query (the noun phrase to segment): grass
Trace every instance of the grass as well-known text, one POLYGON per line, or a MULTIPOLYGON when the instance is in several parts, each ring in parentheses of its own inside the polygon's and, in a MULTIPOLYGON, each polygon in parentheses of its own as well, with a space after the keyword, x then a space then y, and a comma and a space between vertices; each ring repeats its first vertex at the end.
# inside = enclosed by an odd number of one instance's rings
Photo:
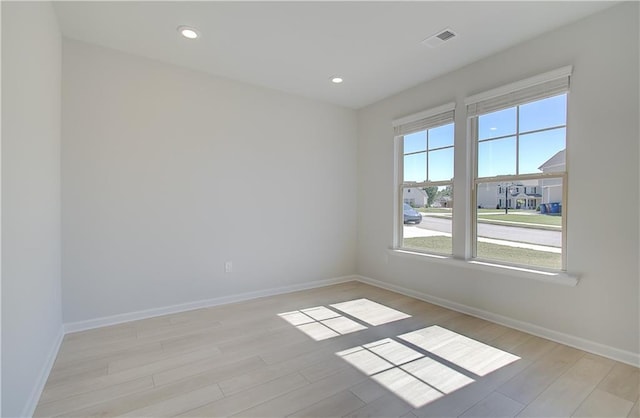
POLYGON ((405 238, 403 246, 409 248, 424 250, 440 254, 452 254, 452 238, 443 236, 434 236, 432 237, 425 237, 405 238))
MULTIPOLYGON (((499 245, 490 243, 478 242, 477 249, 477 257, 484 259, 529 266, 546 268, 560 270, 562 266, 561 254, 540 251, 523 248, 499 245)), ((442 254, 451 254, 452 250, 452 242, 450 237, 435 236, 433 237, 421 237, 404 239, 404 247, 417 249, 442 254)))
POLYGON ((446 213, 451 214, 451 209, 449 208, 427 208, 421 207, 423 208, 416 208, 417 211, 424 213, 446 213))
POLYGON ((486 213, 486 215, 479 213, 478 215, 478 219, 493 221, 502 221, 544 225, 555 226, 562 226, 562 216, 539 215, 511 214, 490 215, 486 213))
MULTIPOLYGON (((477 209, 478 213, 500 213, 504 214, 504 209, 483 208, 479 208, 477 209)), ((511 213, 531 213, 531 210, 523 209, 509 209, 508 212, 511 213)))

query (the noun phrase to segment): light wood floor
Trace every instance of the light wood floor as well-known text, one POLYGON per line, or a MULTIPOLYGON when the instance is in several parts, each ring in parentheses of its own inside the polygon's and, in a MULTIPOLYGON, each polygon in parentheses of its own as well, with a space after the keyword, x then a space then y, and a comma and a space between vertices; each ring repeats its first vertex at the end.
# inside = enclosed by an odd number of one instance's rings
POLYGON ((361 283, 350 283, 149 319, 67 335, 36 410, 35 416, 225 416, 264 417, 273 416, 336 417, 344 416, 425 417, 554 417, 558 416, 639 417, 639 369, 508 328, 361 283))

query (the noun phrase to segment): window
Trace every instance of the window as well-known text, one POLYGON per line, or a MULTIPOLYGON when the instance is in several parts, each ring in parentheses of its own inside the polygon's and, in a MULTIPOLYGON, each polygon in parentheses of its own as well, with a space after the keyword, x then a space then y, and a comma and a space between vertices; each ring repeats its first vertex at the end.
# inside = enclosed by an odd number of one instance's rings
POLYGON ((571 65, 468 97, 464 101, 466 112, 462 117, 469 123, 456 126, 454 122, 455 102, 393 121, 396 163, 395 220, 393 247, 400 254, 426 253, 443 255, 443 262, 470 263, 478 268, 519 274, 544 280, 556 280, 560 283, 575 285, 576 278, 561 272, 567 270, 566 252, 567 232, 567 108, 571 65), (456 169, 458 174, 454 179, 454 156, 457 162, 467 162, 456 169), (455 187, 458 202, 454 211, 453 191, 455 187), (458 147, 454 146, 454 138, 458 134, 458 147))
POLYGON ((394 122, 398 149, 397 153, 398 177, 399 178, 397 207, 403 209, 397 211, 398 228, 395 247, 440 254, 452 254, 452 232, 454 157, 454 105, 450 104, 399 120, 394 122))
POLYGON ((472 256, 481 260, 555 270, 565 270, 567 171, 566 166, 567 96, 569 76, 565 74, 559 77, 490 98, 468 103, 467 107, 475 159, 472 196, 473 207, 472 224, 472 256))

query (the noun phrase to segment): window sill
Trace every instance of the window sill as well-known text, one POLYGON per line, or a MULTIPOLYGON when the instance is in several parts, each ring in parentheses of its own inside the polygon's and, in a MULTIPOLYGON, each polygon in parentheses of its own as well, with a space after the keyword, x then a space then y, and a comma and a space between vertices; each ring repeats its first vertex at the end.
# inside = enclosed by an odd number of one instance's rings
POLYGON ((389 249, 390 254, 394 256, 425 260, 429 262, 439 263, 459 267, 466 268, 515 277, 530 279, 561 285, 573 287, 577 286, 580 277, 563 272, 558 272, 539 270, 533 268, 519 267, 478 260, 461 260, 449 256, 416 252, 404 249, 389 249))

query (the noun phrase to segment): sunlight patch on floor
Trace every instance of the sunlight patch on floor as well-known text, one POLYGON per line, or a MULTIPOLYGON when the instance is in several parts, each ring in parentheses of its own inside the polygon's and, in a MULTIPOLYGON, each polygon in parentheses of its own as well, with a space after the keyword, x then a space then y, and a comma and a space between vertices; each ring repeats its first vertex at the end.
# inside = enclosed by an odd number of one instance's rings
POLYGON ((363 346, 358 346, 353 348, 336 353, 337 355, 341 357, 350 364, 367 375, 371 376, 377 373, 393 368, 395 366, 383 358, 369 350, 363 346))
POLYGON ((306 309, 302 309, 301 312, 305 314, 318 321, 327 319, 334 318, 341 316, 340 314, 330 309, 322 306, 315 307, 306 309))
POLYGON ((368 328, 324 306, 318 306, 310 308, 277 314, 278 316, 285 320, 315 340, 319 341, 362 330, 368 328))
POLYGON ((414 376, 399 368, 394 368, 372 376, 374 380, 410 404, 415 408, 421 407, 443 396, 443 394, 414 376))
POLYGON ((313 322, 306 324, 298 325, 297 328, 315 340, 319 341, 339 336, 340 334, 321 323, 317 322, 313 322))
POLYGON ((367 349, 397 366, 422 357, 423 355, 401 343, 388 338, 386 338, 375 342, 363 345, 363 347, 367 349))
MULTIPOLYGON (((516 361, 519 357, 436 325, 403 334, 396 337, 386 338, 338 352, 335 354, 414 407, 419 408, 435 400, 475 382, 475 378, 481 377, 516 361)), ((324 340, 367 329, 363 323, 376 326, 412 317, 407 314, 367 299, 357 299, 327 306, 318 306, 277 314, 283 319, 317 341, 324 340)))
POLYGON ((390 338, 384 339, 335 353, 340 357, 367 375, 387 389, 416 408, 423 406, 451 392, 474 382, 471 378, 448 367, 401 343, 390 338))
POLYGON ((436 325, 401 335, 398 337, 446 360, 479 376, 484 376, 521 358, 520 357, 490 346, 436 325))
POLYGON ((404 365, 401 368, 407 372, 425 382, 439 391, 445 394, 450 393, 467 385, 475 381, 471 378, 448 367, 429 357, 424 357, 420 359, 404 365))
POLYGON ((332 307, 360 320, 370 325, 375 326, 384 324, 412 317, 409 315, 404 313, 364 298, 330 305, 332 307))

